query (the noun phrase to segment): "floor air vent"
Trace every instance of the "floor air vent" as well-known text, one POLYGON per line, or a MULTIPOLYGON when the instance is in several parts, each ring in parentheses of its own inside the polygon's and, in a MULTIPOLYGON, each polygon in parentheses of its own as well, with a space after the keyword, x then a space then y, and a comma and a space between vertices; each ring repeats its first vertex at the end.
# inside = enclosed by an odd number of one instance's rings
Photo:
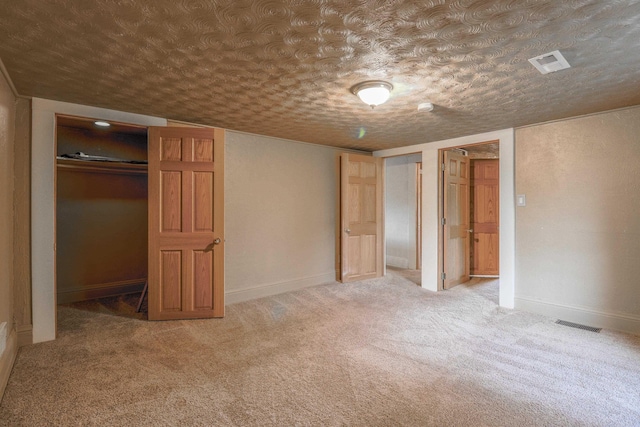
POLYGON ((603 329, 601 328, 597 328, 579 324, 561 320, 557 320, 555 323, 560 325, 567 326, 584 330, 598 333, 603 329))

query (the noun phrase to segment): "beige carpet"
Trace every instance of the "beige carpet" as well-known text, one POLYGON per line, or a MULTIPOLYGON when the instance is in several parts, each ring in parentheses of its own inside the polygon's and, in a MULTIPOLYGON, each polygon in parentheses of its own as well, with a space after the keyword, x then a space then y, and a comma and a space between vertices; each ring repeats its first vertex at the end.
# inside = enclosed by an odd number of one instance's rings
POLYGON ((640 337, 604 331, 599 334, 554 324, 555 320, 496 307, 497 283, 490 280, 436 294, 427 292, 390 270, 388 278, 345 285, 333 284, 229 306, 225 320, 151 322, 69 307, 59 308, 59 340, 21 349, 0 408, 0 425, 7 426, 161 426, 170 425, 235 426, 304 426, 640 426, 640 337))

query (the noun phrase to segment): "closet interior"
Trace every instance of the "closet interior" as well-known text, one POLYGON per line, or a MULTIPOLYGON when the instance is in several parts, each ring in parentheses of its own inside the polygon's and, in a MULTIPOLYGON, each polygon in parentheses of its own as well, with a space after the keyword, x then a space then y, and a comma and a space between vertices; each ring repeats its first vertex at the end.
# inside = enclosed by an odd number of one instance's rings
POLYGON ((111 122, 108 127, 99 127, 93 119, 64 116, 57 116, 56 133, 56 287, 58 304, 68 303, 142 291, 147 277, 148 220, 147 203, 148 188, 147 169, 147 128, 111 122))

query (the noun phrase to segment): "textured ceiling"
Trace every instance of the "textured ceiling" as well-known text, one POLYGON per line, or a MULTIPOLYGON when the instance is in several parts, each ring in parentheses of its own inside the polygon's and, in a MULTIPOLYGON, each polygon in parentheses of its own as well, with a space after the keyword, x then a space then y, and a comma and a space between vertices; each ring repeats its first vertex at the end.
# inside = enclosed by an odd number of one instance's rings
POLYGON ((391 148, 546 121, 640 103, 640 0, 430 0, 92 0, 0 0, 0 55, 19 94, 116 109, 309 142, 367 150, 391 148), (395 85, 390 101, 372 111, 348 91, 353 84, 370 79, 384 79, 395 85), (526 59, 558 49, 562 52, 573 68, 543 76, 526 59), (418 113, 416 105, 429 100, 437 106, 432 113, 418 113))

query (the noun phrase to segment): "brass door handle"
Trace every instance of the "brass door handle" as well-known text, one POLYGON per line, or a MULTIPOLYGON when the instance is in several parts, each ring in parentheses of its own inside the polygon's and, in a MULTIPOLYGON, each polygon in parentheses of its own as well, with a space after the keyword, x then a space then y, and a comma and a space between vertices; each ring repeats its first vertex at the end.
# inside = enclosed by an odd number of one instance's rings
POLYGON ((214 245, 217 245, 221 243, 221 239, 219 238, 215 238, 213 242, 214 245))

